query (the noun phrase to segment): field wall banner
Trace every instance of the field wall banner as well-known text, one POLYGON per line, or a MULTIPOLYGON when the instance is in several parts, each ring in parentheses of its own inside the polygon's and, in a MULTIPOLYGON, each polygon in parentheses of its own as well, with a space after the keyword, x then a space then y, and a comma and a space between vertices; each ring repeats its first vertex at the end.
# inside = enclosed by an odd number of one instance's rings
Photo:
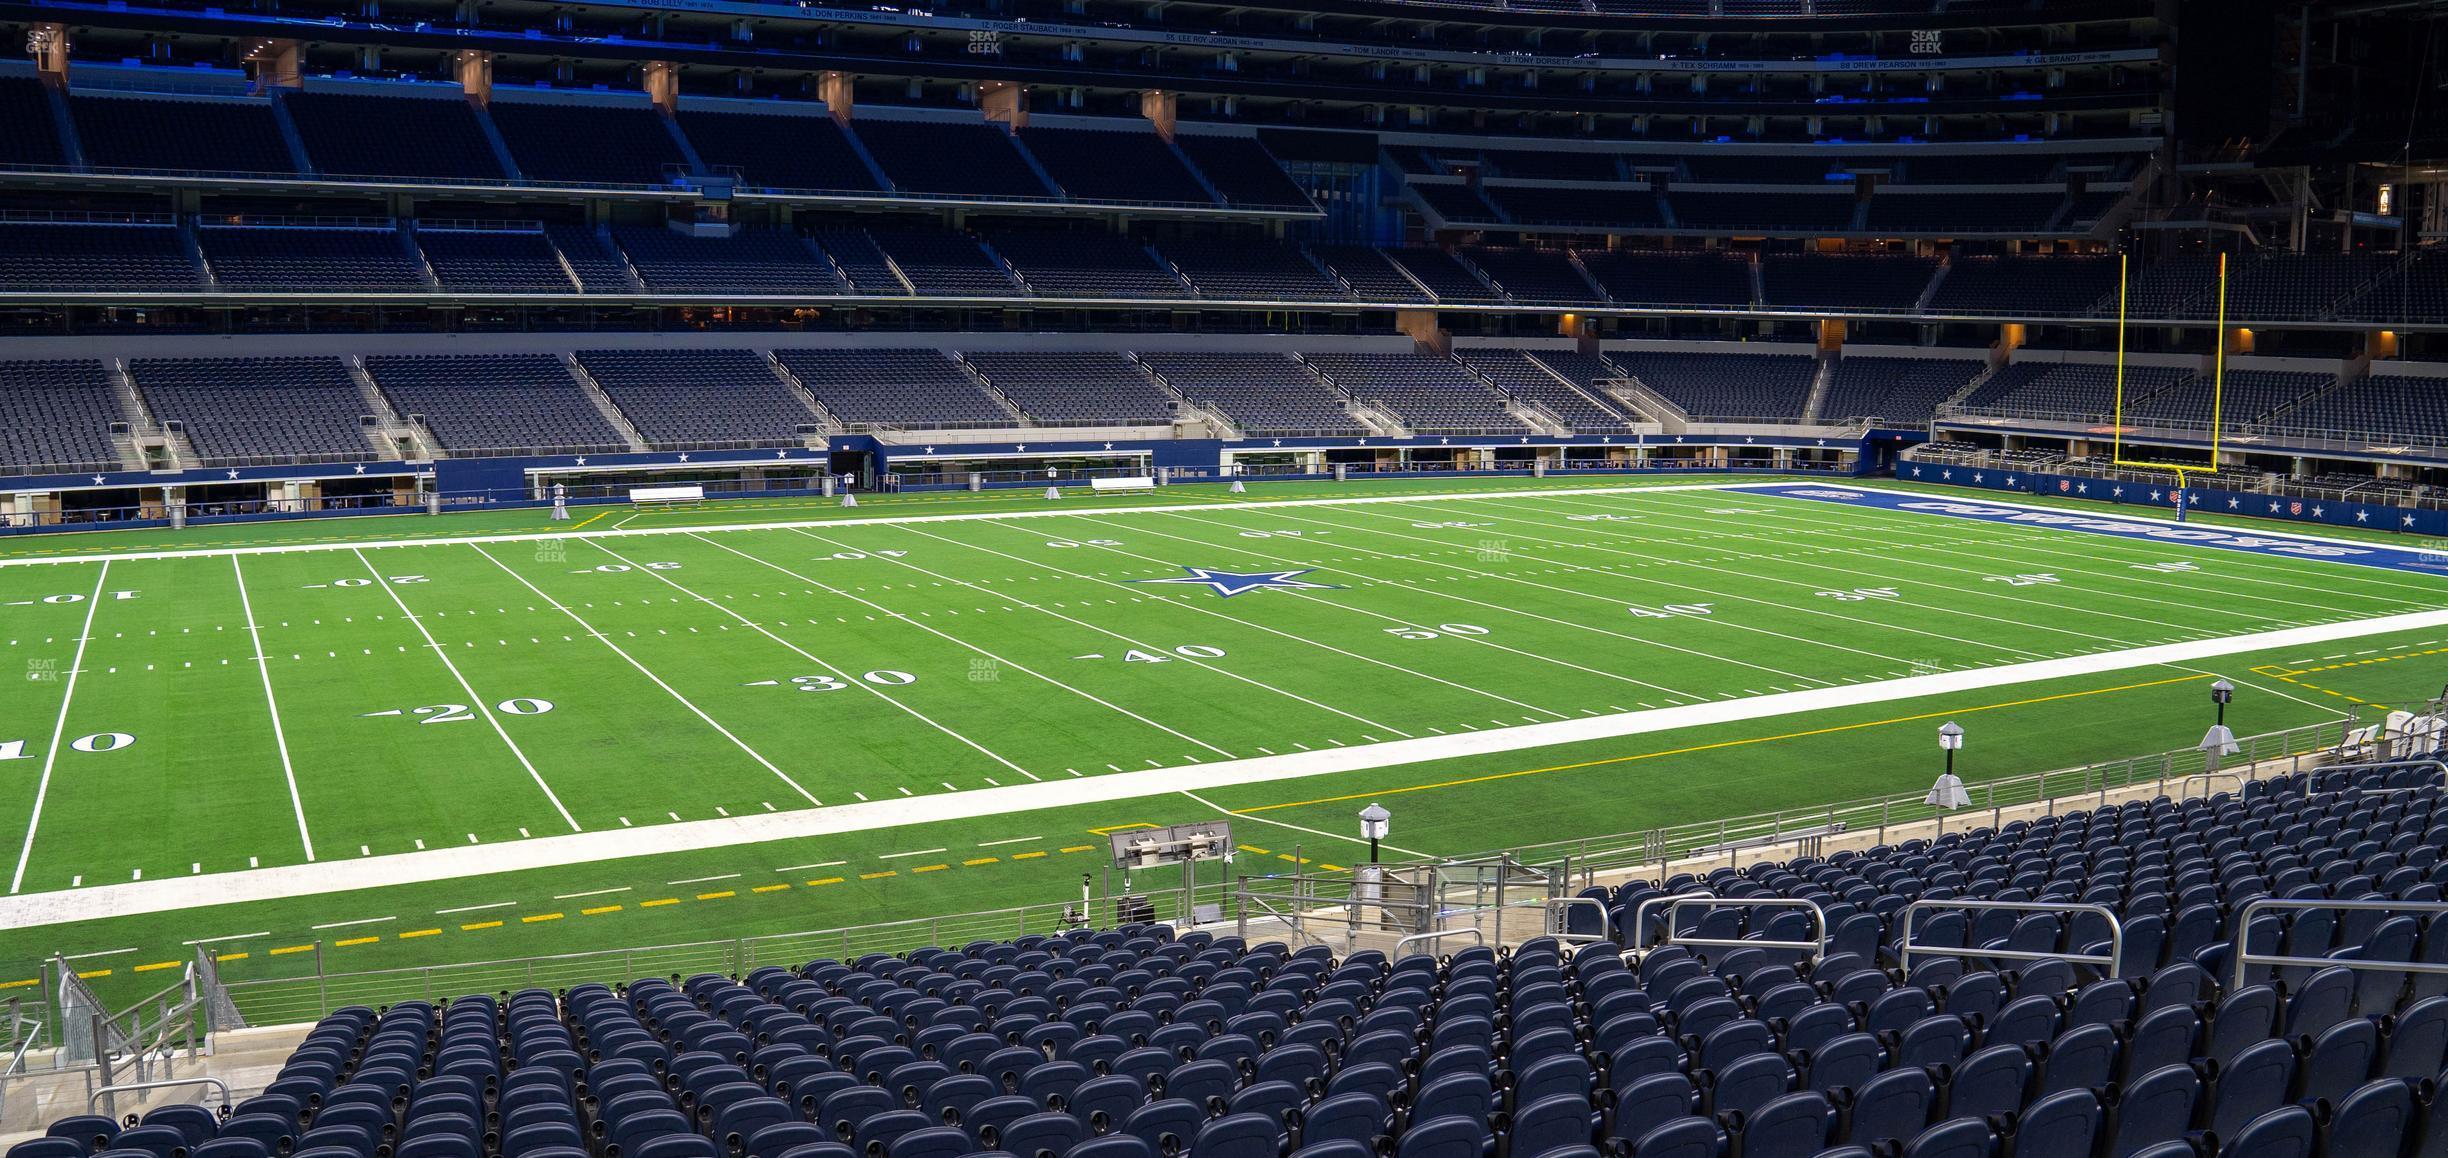
MULTIPOLYGON (((2388 531, 2423 537, 2448 537, 2448 511, 2336 500, 2302 498, 2196 487, 2181 492, 2188 511, 2276 520, 2284 522, 2388 531)), ((2171 482, 2146 483, 1935 463, 1905 463, 1898 466, 1898 480, 2153 508, 2165 515, 2173 515, 2179 493, 2171 482)))

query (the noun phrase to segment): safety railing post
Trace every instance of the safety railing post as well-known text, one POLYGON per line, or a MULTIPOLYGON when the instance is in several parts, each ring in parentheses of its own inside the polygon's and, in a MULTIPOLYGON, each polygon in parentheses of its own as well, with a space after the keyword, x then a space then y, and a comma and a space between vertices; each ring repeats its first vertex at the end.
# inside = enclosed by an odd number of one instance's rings
POLYGON ((2066 902, 2019 902, 1964 899, 1922 899, 1909 903, 1898 913, 1902 935, 1898 945, 1898 967, 1909 976, 1912 954, 2019 961, 2055 959, 2103 967, 2108 978, 2120 977, 2124 928, 2114 913, 2103 905, 2066 902), (1914 914, 1934 910, 2042 912, 2060 914, 2088 912, 2102 916, 2110 928, 2110 948, 2107 955, 1989 949, 1961 946, 1916 945, 1912 942, 1914 914))
MULTIPOLYGON (((1658 947, 1681 945, 1721 948, 1750 948, 1795 950, 1817 956, 1825 953, 1828 929, 1824 909, 1806 898, 1776 897, 1727 898, 1696 894, 1681 894, 1672 897, 1652 898, 1642 904, 1641 911, 1645 912, 1650 902, 1663 901, 1666 907, 1663 935, 1658 947), (1686 937, 1677 933, 1675 915, 1680 909, 1692 905, 1763 909, 1786 908, 1804 910, 1812 916, 1814 930, 1812 940, 1795 942, 1762 940, 1686 937)), ((1640 917, 1635 913, 1635 941, 1640 917)))
POLYGON ((2257 913, 2270 910, 2300 911, 2314 909, 2395 913, 2411 915, 2429 914, 2433 921, 2448 913, 2448 902, 2409 902, 2390 900, 2287 899, 2260 897, 2247 902, 2237 912, 2234 924, 2238 931, 2230 944, 2235 965, 2230 992, 2241 990, 2251 965, 2321 969, 2336 966, 2361 971, 2382 971, 2433 975, 2448 974, 2448 964, 2413 961, 2380 961, 2349 958, 2312 958, 2252 953, 2248 950, 2251 920, 2257 913))

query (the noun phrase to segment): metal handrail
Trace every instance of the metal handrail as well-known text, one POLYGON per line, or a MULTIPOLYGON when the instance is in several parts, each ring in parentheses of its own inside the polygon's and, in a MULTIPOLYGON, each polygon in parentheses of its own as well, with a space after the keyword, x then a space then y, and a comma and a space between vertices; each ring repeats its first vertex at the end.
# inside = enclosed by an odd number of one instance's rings
POLYGON ((88 1095, 88 1112, 92 1111, 101 1099, 114 1094, 201 1085, 217 1089, 222 1097, 224 1109, 232 1105, 233 1100, 227 1083, 218 1078, 200 1076, 188 1078, 167 1079, 101 1086, 88 1095))
MULTIPOLYGON (((1925 819, 1924 791, 1917 790, 1836 802, 1813 808, 1758 813, 1707 822, 1557 841, 1505 850, 1524 862, 1542 863, 1563 855, 1585 856, 1590 847, 1607 847, 1642 853, 1634 864, 1660 863, 1656 849, 1687 849, 1701 842, 1724 843, 1739 834, 1783 832, 1788 821, 1846 819, 1859 834, 1877 823, 1883 843, 1890 808, 1914 819, 1925 819)), ((2202 761, 2198 748, 2187 748, 1983 781, 1968 786, 1987 800, 1980 810, 2026 805, 2047 805, 2054 809, 2061 800, 2098 795, 2103 789, 2122 790, 2166 782, 2177 761, 2202 761)), ((2247 753, 2241 759, 2254 762, 2314 755, 2335 750, 2345 740, 2340 718, 2237 738, 2247 753)), ((1461 859, 1499 855, 1492 851, 1461 859)))
MULTIPOLYGON (((2411 767, 2429 766, 2441 775, 2443 784, 2448 784, 2448 760, 2429 758, 2412 758, 2404 760, 2384 761, 2357 764, 2330 765, 2312 769, 2305 775, 2305 790, 2307 795, 2314 791, 2314 783, 2321 776, 2332 773, 2390 770, 2411 767)), ((2350 787, 2342 791, 2386 791, 2390 790, 2358 789, 2350 787)))
POLYGON ((1567 944, 1597 944, 1611 942, 1610 914, 1604 903, 1595 898, 1583 897, 1552 898, 1549 902, 1551 915, 1559 917, 1555 922, 1556 931, 1549 933, 1557 941, 1567 944), (1593 936, 1569 932, 1569 913, 1575 905, 1589 905, 1598 912, 1599 932, 1593 936))
POLYGON ((1903 934, 1898 950, 1899 967, 1909 976, 1911 956, 1916 950, 1935 956, 1975 957, 2017 961, 2059 960, 2105 967, 2109 978, 2119 977, 2124 939, 2123 927, 2116 914, 2103 905, 2074 902, 2020 902, 1971 899, 1925 899, 1909 902, 1901 912, 1903 934), (1913 944, 1912 939, 1912 916, 1916 912, 1942 909, 1967 911, 1994 910, 2060 913, 2093 912, 2107 920, 2111 933, 2110 951, 2106 956, 2065 952, 2043 952, 1913 944))
POLYGON ((1782 897, 1726 898, 1682 894, 1668 902, 1664 939, 1658 947, 1663 948, 1676 945, 1731 948, 1788 949, 1817 955, 1825 953, 1828 929, 1824 908, 1805 898, 1782 897), (1817 931, 1813 940, 1794 942, 1742 939, 1704 938, 1681 936, 1674 930, 1674 915, 1680 908, 1704 903, 1712 907, 1778 908, 1798 908, 1807 910, 1812 916, 1817 931))
POLYGON ((2237 785, 2236 791, 2240 795, 2247 780, 2242 772, 2234 771, 2208 771, 2186 775, 2176 779, 2180 789, 2196 780, 2207 782, 2213 779, 2222 778, 2233 780, 2237 785))
POLYGON ((1633 942, 1626 947, 1629 952, 1638 952, 1646 947, 1638 943, 1646 928, 1646 918, 1654 907, 1666 905, 1682 897, 1693 897, 1714 900, 1714 894, 1698 893, 1666 894, 1645 898, 1635 905, 1628 930, 1633 942))
POLYGON ((2448 974, 2448 964, 2413 961, 2374 961, 2362 959, 2315 958, 2253 954, 2247 949, 2253 915, 2271 909, 2303 910, 2322 909, 2429 914, 2435 919, 2448 912, 2448 902, 2412 902, 2387 900, 2286 899, 2263 897, 2246 902, 2236 913, 2236 935, 2232 941, 2235 963, 2231 993, 2242 990, 2248 968, 2253 965, 2296 966, 2315 968, 2343 967, 2352 970, 2381 971, 2427 974, 2448 974))
POLYGON ((1434 942, 1447 937, 1467 935, 1474 939, 1474 944, 1484 945, 1486 940, 1483 932, 1475 926, 1458 928, 1410 935, 1398 940, 1390 957, 1397 960, 1406 954, 1407 947, 1417 942, 1434 942))

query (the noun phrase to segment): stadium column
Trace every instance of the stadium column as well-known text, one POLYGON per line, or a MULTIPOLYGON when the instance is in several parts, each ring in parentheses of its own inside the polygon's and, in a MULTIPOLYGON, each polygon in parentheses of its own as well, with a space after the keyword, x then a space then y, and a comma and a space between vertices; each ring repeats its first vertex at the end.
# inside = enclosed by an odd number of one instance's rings
POLYGON ((676 115, 677 109, 678 85, 678 66, 671 61, 647 61, 643 76, 643 88, 652 105, 666 116, 676 115))
POLYGON ((1026 127, 1028 108, 1025 86, 1016 82, 1004 81, 981 81, 978 86, 979 104, 987 121, 1000 124, 1015 132, 1026 127))
POLYGON ((1442 329, 1438 316, 1434 310, 1406 310, 1397 312, 1396 319, 1398 330, 1438 356, 1450 356, 1452 346, 1450 333, 1442 329))
POLYGON ((302 88, 298 41, 285 39, 268 39, 256 42, 244 53, 244 60, 259 88, 302 88))
POLYGON ((847 125, 853 116, 855 79, 851 74, 839 71, 826 71, 819 75, 817 92, 819 98, 826 106, 830 114, 837 123, 847 125))
POLYGON ((491 53, 479 50, 462 50, 454 57, 454 65, 464 93, 478 105, 489 105, 493 80, 493 58, 491 53))
POLYGON ((64 25, 56 23, 40 23, 29 28, 26 37, 26 49, 33 57, 40 76, 44 81, 62 87, 66 85, 69 65, 68 34, 64 25))
POLYGON ((1178 107, 1178 94, 1159 90, 1151 90, 1142 93, 1140 99, 1140 111, 1142 116, 1151 121, 1158 136, 1168 142, 1174 139, 1178 107))

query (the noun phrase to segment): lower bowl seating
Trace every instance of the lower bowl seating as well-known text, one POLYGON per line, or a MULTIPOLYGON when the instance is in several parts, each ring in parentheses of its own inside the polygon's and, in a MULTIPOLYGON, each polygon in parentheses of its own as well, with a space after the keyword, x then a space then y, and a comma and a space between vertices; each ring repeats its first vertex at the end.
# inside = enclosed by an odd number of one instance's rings
POLYGON ((2345 964, 2448 960, 2439 848, 2448 829, 2436 770, 2407 767, 2278 777, 2204 799, 2138 801, 1870 849, 1590 890, 1616 935, 1391 958, 1136 925, 696 977, 341 1008, 315 1025, 266 1088, 223 1114, 169 1105, 127 1120, 67 1116, 8 1158, 931 1158, 1279 1158, 1832 1158, 2176 1158, 2181 1155, 2429 1156, 2448 1146, 2448 1101, 2437 1094, 2448 1038, 2448 976, 2345 964), (1784 947, 1812 932, 1805 908, 1745 905, 1771 897, 1817 906, 1829 938, 1816 952, 1784 947), (2234 971, 2233 939, 2308 963, 2234 971), (2366 909, 2255 906, 2277 899, 2386 902, 2366 909), (1980 908, 1979 901, 2053 902, 2054 911, 1980 908))

